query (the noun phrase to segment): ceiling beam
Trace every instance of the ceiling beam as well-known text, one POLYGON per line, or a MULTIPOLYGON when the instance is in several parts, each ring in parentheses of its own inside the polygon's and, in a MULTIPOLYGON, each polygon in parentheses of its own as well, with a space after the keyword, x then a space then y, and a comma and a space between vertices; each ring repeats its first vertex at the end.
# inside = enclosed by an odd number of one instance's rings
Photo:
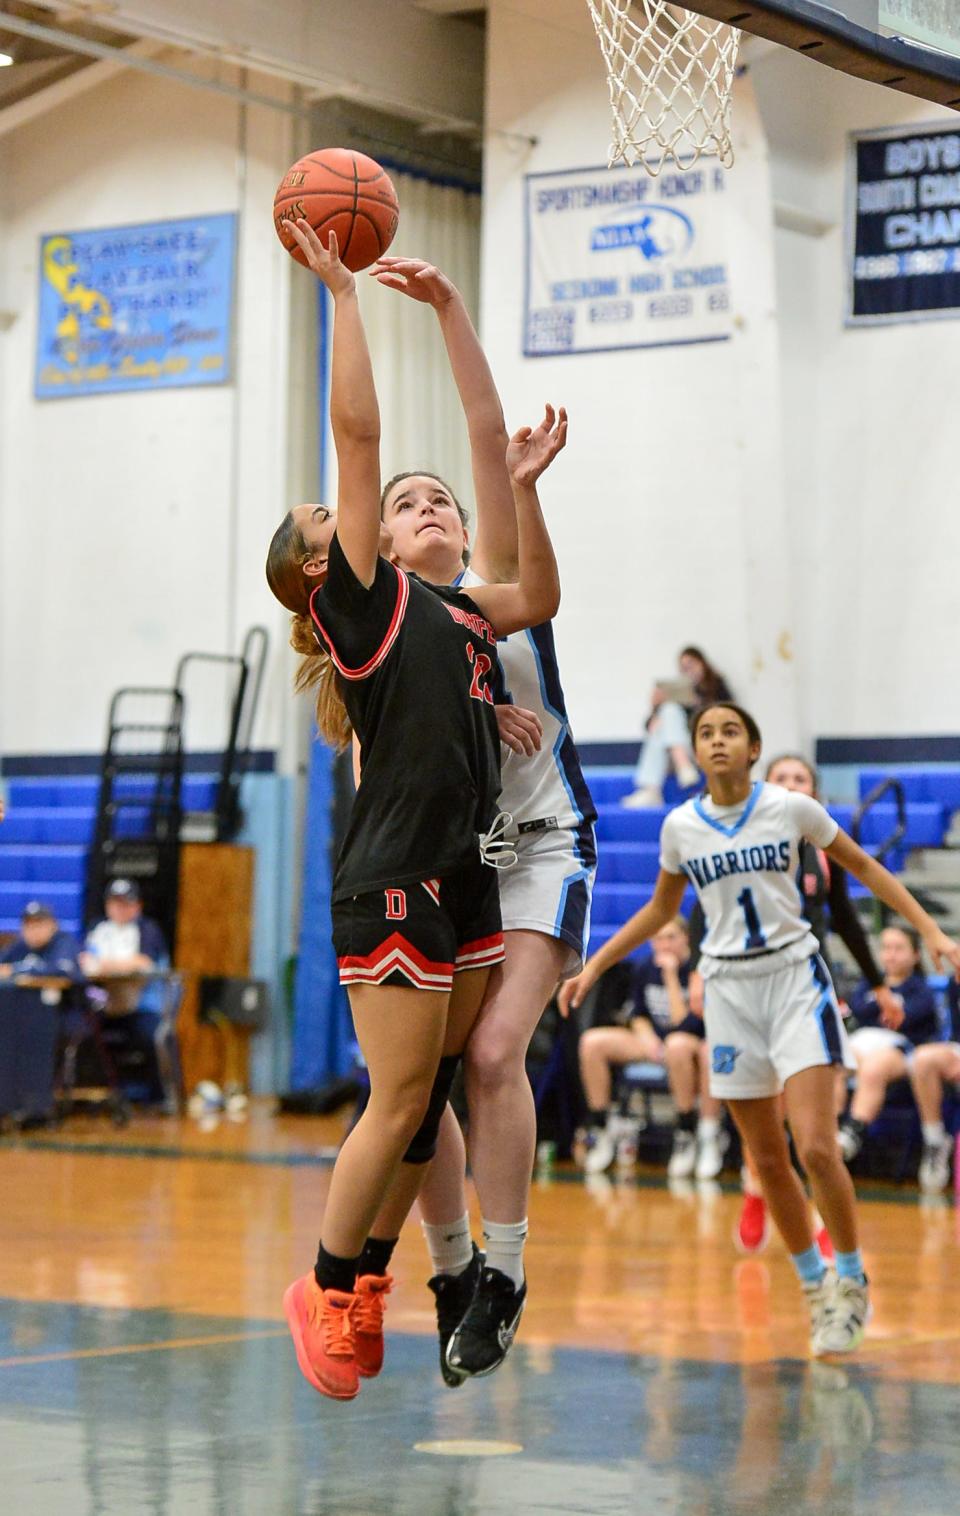
POLYGON ((104 83, 133 65, 136 61, 147 59, 165 50, 164 45, 151 40, 141 40, 124 49, 115 50, 116 57, 91 63, 68 76, 46 86, 35 89, 30 95, 0 110, 0 137, 40 117, 50 110, 104 83))
MULTIPOLYGON (((270 4, 215 0, 84 0, 75 0, 71 12, 87 21, 133 36, 153 37, 191 53, 272 75, 324 95, 341 95, 388 112, 455 130, 483 129, 483 30, 453 17, 426 12, 408 0, 271 0, 270 4)), ((47 10, 62 11, 62 0, 35 0, 47 10)))

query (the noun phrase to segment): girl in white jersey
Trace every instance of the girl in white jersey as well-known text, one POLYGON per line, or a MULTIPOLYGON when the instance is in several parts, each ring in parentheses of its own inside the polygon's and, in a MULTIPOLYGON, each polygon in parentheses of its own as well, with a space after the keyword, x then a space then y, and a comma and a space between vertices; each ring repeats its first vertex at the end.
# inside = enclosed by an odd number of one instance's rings
POLYGON ((662 825, 660 871, 653 899, 616 933, 561 992, 561 1010, 577 1005, 602 972, 643 942, 677 912, 687 883, 694 885, 707 919, 700 966, 705 983, 704 1017, 711 1054, 711 1094, 726 1100, 754 1159, 770 1212, 789 1250, 811 1307, 813 1354, 850 1351, 861 1342, 869 1311, 867 1285, 859 1249, 854 1191, 837 1146, 833 1100, 833 1065, 852 1065, 831 981, 806 920, 796 882, 799 840, 806 837, 918 929, 937 968, 945 958, 960 972, 960 946, 946 935, 894 877, 852 841, 814 798, 750 779, 761 752, 761 736, 753 717, 736 705, 704 706, 693 719, 694 752, 708 784, 706 793, 670 812, 662 825), (778 1108, 781 1088, 798 1154, 836 1249, 836 1275, 827 1268, 815 1240, 809 1205, 792 1165, 778 1108))
MULTIPOLYGON (((511 750, 502 755, 501 809, 509 815, 504 840, 517 862, 498 873, 506 959, 494 971, 463 1060, 469 1112, 470 1163, 480 1202, 485 1259, 472 1241, 465 1190, 466 1153, 460 1125, 447 1105, 435 1159, 418 1195, 434 1272, 429 1284, 436 1298, 442 1375, 450 1388, 499 1367, 510 1346, 527 1296, 523 1258, 536 1137, 535 1109, 524 1062, 530 1038, 559 980, 580 970, 586 950, 596 855, 593 806, 568 725, 549 622, 497 643, 505 687, 495 688, 500 731, 511 750), (513 712, 513 731, 504 709, 513 712)), ((399 473, 383 490, 382 513, 398 566, 436 584, 458 583, 465 589, 516 578, 517 518, 505 462, 506 434, 502 408, 489 366, 461 296, 444 274, 423 260, 384 258, 370 271, 381 283, 435 309, 468 426, 477 510, 477 537, 470 543, 464 514, 448 485, 430 472, 399 473)), ((420 1176, 401 1172, 392 1194, 371 1232, 387 1261, 418 1186, 420 1176)))

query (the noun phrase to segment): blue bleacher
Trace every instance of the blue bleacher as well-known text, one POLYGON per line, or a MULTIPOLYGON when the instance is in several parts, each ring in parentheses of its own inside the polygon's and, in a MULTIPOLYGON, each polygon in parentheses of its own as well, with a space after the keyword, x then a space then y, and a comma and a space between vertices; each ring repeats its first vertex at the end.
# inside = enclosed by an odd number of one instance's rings
MULTIPOLYGON (((59 776, 39 779, 14 777, 7 783, 7 817, 0 829, 0 932, 18 932, 23 906, 32 899, 42 898, 57 910, 62 928, 78 934, 82 930, 84 894, 89 847, 93 836, 99 787, 98 776, 59 776)), ((119 780, 118 791, 123 798, 144 801, 144 806, 124 807, 116 830, 123 836, 138 836, 146 830, 152 791, 150 780, 132 774, 119 780)), ((183 779, 183 803, 186 810, 205 811, 213 808, 217 778, 210 774, 190 774, 183 779)))
POLYGON ((960 808, 960 769, 944 767, 927 769, 864 767, 859 771, 859 794, 861 799, 865 798, 874 787, 884 779, 893 778, 898 780, 903 786, 908 805, 928 803, 942 806, 951 814, 960 808))
MULTIPOLYGON (((633 770, 628 766, 585 769, 585 776, 597 804, 598 870, 593 904, 590 952, 596 951, 629 916, 650 900, 658 869, 658 838, 667 811, 685 796, 668 781, 664 807, 633 810, 622 807, 621 798, 633 789, 633 770)), ((910 848, 941 846, 950 824, 951 811, 960 806, 960 770, 894 771, 905 783, 907 832, 899 847, 884 860, 893 871, 903 870, 910 848)), ((869 850, 886 839, 896 827, 896 805, 883 802, 870 810, 862 823, 861 842, 869 850)), ((828 808, 843 829, 850 831, 855 806, 833 804, 828 808)), ((864 796, 888 770, 863 770, 859 792, 864 796)), ((856 880, 849 881, 853 896, 867 893, 856 880)), ((683 904, 686 912, 693 903, 693 891, 688 891, 683 904)), ((642 948, 636 956, 643 957, 647 950, 642 948)))

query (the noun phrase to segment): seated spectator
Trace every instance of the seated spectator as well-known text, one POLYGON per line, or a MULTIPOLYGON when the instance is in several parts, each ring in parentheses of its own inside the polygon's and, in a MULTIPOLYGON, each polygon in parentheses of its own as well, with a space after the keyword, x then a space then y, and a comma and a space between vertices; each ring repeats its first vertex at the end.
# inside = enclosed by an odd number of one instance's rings
POLYGON ((679 679, 657 682, 652 692, 650 713, 645 724, 644 741, 634 776, 634 790, 622 799, 621 805, 630 808, 656 807, 663 804, 663 784, 672 767, 681 788, 687 789, 699 783, 700 775, 693 757, 689 728, 690 712, 708 702, 733 698, 724 678, 708 661, 700 649, 689 645, 678 654, 679 679))
POLYGON ((842 1118, 838 1136, 845 1161, 851 1162, 861 1150, 868 1126, 880 1114, 890 1083, 908 1077, 915 1047, 938 1040, 942 1032, 936 999, 922 971, 919 935, 906 925, 890 925, 881 934, 879 957, 886 987, 893 992, 895 1005, 882 1010, 871 987, 864 980, 848 999, 855 1027, 849 1042, 857 1064, 856 1086, 848 1114, 842 1118))
POLYGON ((947 992, 949 1019, 948 1040, 941 1042, 928 1042, 917 1048, 911 1062, 910 1077, 922 1124, 923 1150, 918 1177, 920 1186, 924 1191, 932 1193, 942 1192, 949 1182, 953 1139, 945 1128, 943 1120, 943 1102, 946 1085, 960 1086, 960 986, 955 979, 950 979, 947 992))
POLYGON ((123 1017, 123 1030, 127 1046, 142 1058, 151 1072, 154 1094, 160 1099, 160 1089, 156 1071, 155 1039, 162 1001, 162 987, 157 983, 141 982, 141 976, 149 976, 169 967, 169 955, 160 927, 142 914, 142 902, 139 888, 134 881, 118 878, 108 885, 104 899, 105 917, 88 934, 80 959, 81 969, 107 993, 103 1013, 109 1017, 123 1017))
POLYGON ((61 1009, 68 1005, 82 978, 78 963, 79 945, 69 933, 61 930, 53 909, 35 900, 24 908, 19 936, 0 953, 0 981, 12 988, 0 989, 0 1120, 11 1119, 23 1129, 47 1124, 53 1117, 57 1040, 62 1028, 61 1009))
POLYGON ((712 1178, 721 1171, 723 1158, 719 1123, 720 1103, 708 1100, 702 1108, 699 1128, 694 1114, 698 1089, 706 1090, 706 1056, 702 1018, 689 1013, 686 995, 689 953, 687 923, 680 916, 657 933, 652 941, 652 958, 634 971, 631 997, 622 1011, 629 1025, 590 1028, 580 1037, 579 1050, 581 1076, 588 1107, 588 1128, 584 1166, 588 1173, 601 1172, 613 1162, 616 1152, 610 1125, 613 1068, 635 1062, 653 1062, 665 1067, 678 1110, 673 1152, 690 1150, 692 1156, 683 1173, 691 1174, 696 1163, 699 1177, 712 1178))
POLYGON ((15 980, 52 977, 69 979, 74 985, 83 981, 79 964, 80 946, 72 935, 62 930, 52 908, 39 901, 32 901, 25 906, 22 914, 20 935, 0 953, 0 977, 15 980))

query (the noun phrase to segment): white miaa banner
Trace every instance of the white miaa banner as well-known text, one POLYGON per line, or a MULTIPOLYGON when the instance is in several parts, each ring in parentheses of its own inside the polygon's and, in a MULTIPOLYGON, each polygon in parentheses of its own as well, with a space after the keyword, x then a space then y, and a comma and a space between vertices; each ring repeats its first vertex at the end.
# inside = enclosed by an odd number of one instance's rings
POLYGON ((726 244, 725 175, 717 160, 704 159, 695 169, 666 173, 655 179, 639 168, 589 168, 530 175, 525 178, 525 283, 523 353, 530 358, 671 344, 725 340, 730 336, 730 296, 726 244))

